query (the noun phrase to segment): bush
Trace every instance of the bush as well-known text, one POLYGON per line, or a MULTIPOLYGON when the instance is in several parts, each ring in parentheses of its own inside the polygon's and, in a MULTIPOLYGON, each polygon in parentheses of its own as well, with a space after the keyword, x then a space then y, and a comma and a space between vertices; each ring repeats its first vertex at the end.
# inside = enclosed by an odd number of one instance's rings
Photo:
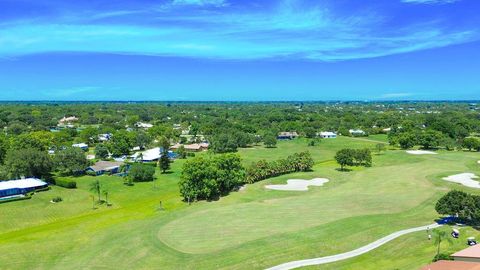
POLYGON ((77 185, 76 181, 69 179, 56 179, 55 181, 55 185, 66 188, 70 189, 74 189, 78 186, 77 185))
POLYGON ((441 260, 453 260, 451 256, 449 254, 441 253, 437 255, 436 255, 432 261, 435 262, 441 260))
POLYGON ((63 199, 61 197, 57 196, 58 197, 54 197, 51 201, 55 203, 57 203, 63 201, 63 199))
POLYGON ((140 164, 133 164, 130 169, 128 173, 128 177, 135 182, 142 182, 153 181, 155 172, 155 167, 151 166, 152 165, 140 164))

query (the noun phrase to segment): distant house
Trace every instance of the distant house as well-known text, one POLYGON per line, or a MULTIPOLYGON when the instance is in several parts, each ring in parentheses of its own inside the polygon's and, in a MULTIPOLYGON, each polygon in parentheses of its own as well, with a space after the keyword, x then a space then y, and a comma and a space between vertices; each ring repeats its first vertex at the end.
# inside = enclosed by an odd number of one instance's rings
POLYGON ((337 138, 337 134, 333 132, 321 132, 317 135, 321 138, 337 138))
POLYGON ((87 151, 89 146, 85 143, 79 143, 77 144, 73 144, 72 147, 75 147, 80 148, 85 151, 87 151))
POLYGON ((0 181, 0 200, 10 198, 23 196, 28 193, 47 188, 48 184, 45 182, 35 178, 29 178, 25 179, 15 180, 4 181, 0 181))
POLYGON ((98 136, 98 140, 101 142, 105 142, 110 140, 113 135, 114 134, 108 133, 104 133, 106 134, 99 134, 98 136))
POLYGON ((282 140, 286 140, 286 139, 290 140, 298 137, 298 133, 294 131, 295 132, 280 132, 277 137, 277 139, 282 140))
POLYGON ((349 132, 352 136, 365 136, 366 134, 366 132, 360 129, 350 129, 349 132))
POLYGON ((78 118, 74 116, 69 116, 71 117, 63 117, 63 118, 59 120, 58 124, 61 125, 65 125, 70 124, 79 120, 78 118))
POLYGON ((153 127, 153 125, 148 123, 147 123, 138 122, 134 125, 138 128, 148 129, 153 127))
POLYGON ((455 253, 451 255, 454 259, 455 261, 472 262, 480 263, 480 245, 474 245, 463 250, 455 253))
POLYGON ((120 172, 120 166, 123 165, 123 162, 113 161, 98 161, 98 162, 91 166, 87 168, 87 172, 89 171, 94 172, 97 176, 100 175, 107 173, 115 174, 120 172))
MULTIPOLYGON (((158 147, 151 149, 141 152, 137 152, 130 157, 135 161, 140 162, 155 162, 159 160, 161 156, 161 152, 162 148, 158 147)), ((173 159, 177 157, 177 156, 173 151, 169 151, 168 150, 167 155, 170 159, 173 159)))
MULTIPOLYGON (((184 146, 185 150, 195 152, 208 150, 209 146, 209 143, 203 142, 204 143, 199 143, 183 145, 184 146)), ((182 145, 177 143, 171 147, 172 150, 177 151, 182 145)))

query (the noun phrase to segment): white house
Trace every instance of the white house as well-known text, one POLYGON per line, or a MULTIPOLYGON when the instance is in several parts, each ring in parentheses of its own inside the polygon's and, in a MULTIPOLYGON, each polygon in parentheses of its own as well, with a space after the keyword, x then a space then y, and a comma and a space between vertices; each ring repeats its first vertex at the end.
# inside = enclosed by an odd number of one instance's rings
POLYGON ((148 123, 147 123, 138 122, 134 125, 139 128, 148 129, 153 127, 153 125, 148 123))
POLYGON ((366 132, 360 129, 350 129, 349 132, 352 136, 362 136, 366 135, 366 132))
POLYGON ((72 147, 82 148, 80 149, 84 150, 88 150, 88 145, 85 143, 79 143, 77 144, 73 144, 72 147))
POLYGON ((333 132, 320 132, 319 135, 319 137, 324 138, 337 138, 337 134, 333 132))

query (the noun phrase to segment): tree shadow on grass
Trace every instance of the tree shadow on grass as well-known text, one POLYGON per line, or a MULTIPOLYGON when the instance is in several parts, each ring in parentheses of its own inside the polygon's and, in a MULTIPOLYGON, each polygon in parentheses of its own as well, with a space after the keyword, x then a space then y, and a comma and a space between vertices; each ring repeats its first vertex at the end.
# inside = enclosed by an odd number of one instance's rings
POLYGON ((341 169, 343 168, 337 168, 334 170, 341 172, 350 172, 354 170, 347 168, 345 168, 341 169))

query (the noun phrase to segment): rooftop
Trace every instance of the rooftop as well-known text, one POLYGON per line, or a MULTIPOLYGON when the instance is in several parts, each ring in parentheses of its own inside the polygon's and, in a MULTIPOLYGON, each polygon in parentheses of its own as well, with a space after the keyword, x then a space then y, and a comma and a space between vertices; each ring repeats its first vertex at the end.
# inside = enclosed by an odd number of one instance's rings
POLYGON ((453 254, 452 257, 459 257, 476 258, 480 258, 480 245, 475 245, 473 246, 472 246, 460 251, 453 254))
POLYGON ((46 185, 47 183, 38 179, 34 178, 28 178, 26 179, 14 180, 4 181, 0 181, 0 190, 3 190, 15 188, 27 188, 38 187, 46 185))
POLYGON ((436 262, 423 267, 419 270, 480 270, 480 263, 469 262, 455 261, 445 261, 441 260, 443 261, 438 261, 436 262))
POLYGON ((123 162, 113 161, 99 161, 93 165, 88 168, 90 168, 95 171, 106 171, 120 166, 124 163, 123 162))

